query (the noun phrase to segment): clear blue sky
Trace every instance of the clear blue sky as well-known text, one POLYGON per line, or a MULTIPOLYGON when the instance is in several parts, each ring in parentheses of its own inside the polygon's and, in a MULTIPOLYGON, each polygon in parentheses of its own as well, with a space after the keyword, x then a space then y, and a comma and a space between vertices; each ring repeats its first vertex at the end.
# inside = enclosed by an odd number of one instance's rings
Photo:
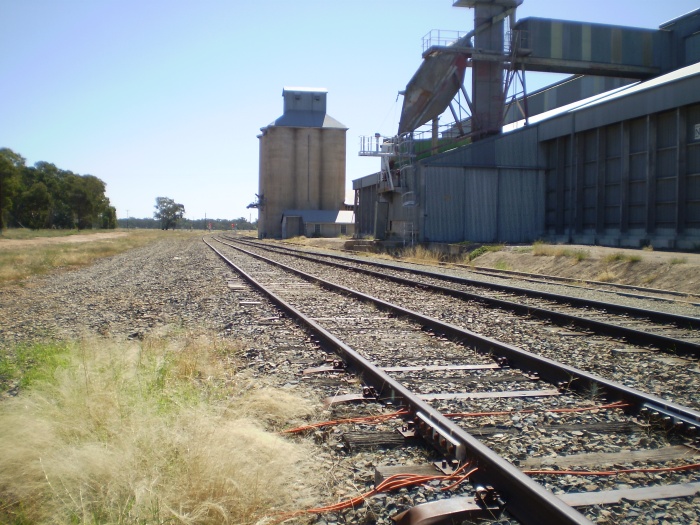
MULTIPOLYGON (((152 217, 156 197, 165 196, 185 205, 187 218, 256 218, 256 210, 246 210, 258 189, 259 131, 281 115, 283 86, 326 87, 328 113, 347 127, 347 182, 379 170, 378 159, 358 157, 359 137, 377 132, 389 136, 396 134, 402 101, 398 96, 421 63, 421 38, 433 29, 468 30, 473 27, 473 10, 453 7, 450 0, 0 0, 0 147, 8 147, 25 157, 29 165, 42 160, 82 175, 91 174, 103 180, 119 217, 152 217)), ((598 22, 652 28, 700 6, 697 0, 525 0, 517 15, 598 22)), ((543 85, 542 76, 527 75, 528 90, 543 85)))

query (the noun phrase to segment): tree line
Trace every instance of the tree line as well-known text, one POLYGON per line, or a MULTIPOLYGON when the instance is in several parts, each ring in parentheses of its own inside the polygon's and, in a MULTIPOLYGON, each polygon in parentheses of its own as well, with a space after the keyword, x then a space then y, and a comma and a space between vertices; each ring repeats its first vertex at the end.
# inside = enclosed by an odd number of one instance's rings
POLYGON ((206 230, 256 230, 257 220, 251 223, 243 217, 236 219, 184 219, 184 206, 166 197, 156 197, 154 218, 139 218, 117 219, 116 210, 105 195, 106 183, 92 175, 80 175, 67 170, 60 169, 53 164, 41 161, 29 167, 21 155, 8 148, 0 148, 0 230, 9 227, 23 227, 32 229, 55 228, 59 229, 126 228, 166 229, 175 228, 206 230))
MULTIPOLYGON (((235 219, 194 219, 182 218, 177 221, 177 228, 181 229, 226 231, 237 230, 257 230, 257 219, 251 222, 243 217, 235 219)), ((130 217, 118 219, 118 228, 125 228, 158 229, 163 229, 163 225, 161 220, 156 218, 140 218, 130 217)))
POLYGON ((60 169, 48 162, 41 161, 31 166, 27 166, 22 156, 8 148, 0 148, 0 230, 9 227, 24 227, 34 229, 50 228, 67 229, 90 229, 94 228, 111 229, 117 227, 116 210, 105 195, 106 185, 103 181, 92 175, 80 175, 67 170, 60 169))

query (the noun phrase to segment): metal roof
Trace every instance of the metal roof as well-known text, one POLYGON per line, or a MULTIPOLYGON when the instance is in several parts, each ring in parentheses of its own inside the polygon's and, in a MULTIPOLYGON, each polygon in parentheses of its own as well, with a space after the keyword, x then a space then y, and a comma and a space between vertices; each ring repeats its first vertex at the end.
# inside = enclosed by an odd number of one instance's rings
POLYGON ((700 15, 700 9, 694 9, 682 15, 676 17, 660 25, 660 29, 666 29, 678 22, 682 20, 696 15, 700 15))
POLYGON ((283 92, 287 91, 298 92, 305 92, 322 93, 326 93, 329 91, 325 88, 302 87, 283 87, 283 92))
POLYGON ((332 117, 326 114, 313 111, 289 111, 268 125, 270 126, 291 127, 300 127, 325 128, 348 129, 347 127, 332 117))
MULTIPOLYGON (((530 118, 528 123, 533 124, 585 109, 591 108, 639 93, 657 88, 665 88, 678 81, 700 75, 700 62, 655 78, 625 86, 554 109, 530 118)), ((524 121, 520 121, 503 127, 504 133, 524 127, 524 121)), ((643 112, 650 108, 639 108, 643 112)))
POLYGON ((266 128, 274 126, 283 127, 314 128, 326 128, 348 130, 346 126, 327 114, 326 108, 327 98, 327 89, 323 88, 301 87, 284 87, 282 94, 284 101, 283 115, 267 126, 260 129, 264 132, 266 128))
POLYGON ((289 217, 296 216, 301 217, 304 223, 346 224, 353 224, 355 220, 353 211, 345 210, 285 210, 282 215, 284 217, 289 217))

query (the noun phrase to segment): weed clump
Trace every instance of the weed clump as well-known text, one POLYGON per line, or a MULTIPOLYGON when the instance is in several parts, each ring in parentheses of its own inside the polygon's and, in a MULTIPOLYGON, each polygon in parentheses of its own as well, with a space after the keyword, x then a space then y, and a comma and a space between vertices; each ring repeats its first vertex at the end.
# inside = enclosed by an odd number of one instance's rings
POLYGON ((484 245, 470 252, 468 256, 469 261, 472 261, 482 255, 486 253, 493 252, 502 251, 504 247, 503 245, 484 245))
POLYGON ((401 251, 399 257, 409 261, 437 264, 441 261, 440 253, 420 245, 416 245, 405 249, 401 251))
POLYGON ((573 259, 577 263, 586 260, 590 255, 587 250, 579 249, 574 249, 558 246, 551 246, 542 241, 536 241, 533 245, 532 251, 533 255, 538 256, 568 257, 573 259))
POLYGON ((272 509, 317 503, 316 491, 309 483, 311 467, 307 445, 292 442, 271 431, 310 415, 310 403, 287 392, 279 397, 275 391, 254 388, 245 378, 233 375, 220 364, 224 355, 230 359, 237 349, 189 336, 177 341, 155 340, 125 347, 97 341, 66 346, 59 365, 49 359, 35 364, 41 371, 20 395, 0 403, 0 523, 229 523, 252 524, 272 509))
POLYGON ((636 263, 641 261, 642 257, 636 254, 630 255, 626 254, 622 252, 614 252, 604 257, 603 261, 608 264, 618 262, 636 263))

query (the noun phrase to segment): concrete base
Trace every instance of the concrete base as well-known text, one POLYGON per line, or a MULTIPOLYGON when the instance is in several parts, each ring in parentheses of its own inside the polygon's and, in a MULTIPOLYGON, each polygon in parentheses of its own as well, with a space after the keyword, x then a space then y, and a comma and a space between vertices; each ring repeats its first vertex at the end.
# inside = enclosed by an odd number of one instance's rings
POLYGON ((676 247, 676 239, 667 237, 656 237, 650 236, 648 239, 648 245, 649 245, 656 249, 669 250, 674 250, 676 247))
POLYGON ((620 246, 628 248, 640 248, 648 244, 647 238, 637 237, 623 237, 620 241, 620 246))
POLYGON ((592 245, 596 243, 596 238, 594 234, 574 234, 572 237, 572 244, 592 245))
POLYGON ((621 246, 621 240, 619 236, 607 235, 603 235, 605 236, 600 236, 596 238, 595 244, 602 246, 619 247, 621 246))
POLYGON ((373 240, 354 239, 346 241, 344 245, 344 249, 352 251, 367 252, 377 252, 380 244, 373 240))

